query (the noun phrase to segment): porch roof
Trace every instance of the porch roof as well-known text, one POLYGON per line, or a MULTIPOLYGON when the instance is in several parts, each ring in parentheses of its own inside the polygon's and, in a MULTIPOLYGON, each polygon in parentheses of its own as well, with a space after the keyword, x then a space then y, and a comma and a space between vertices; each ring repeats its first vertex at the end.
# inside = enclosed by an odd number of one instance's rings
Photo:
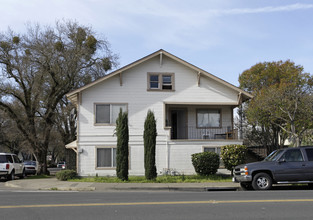
POLYGON ((77 140, 74 141, 64 146, 66 147, 64 148, 71 149, 77 153, 77 140))

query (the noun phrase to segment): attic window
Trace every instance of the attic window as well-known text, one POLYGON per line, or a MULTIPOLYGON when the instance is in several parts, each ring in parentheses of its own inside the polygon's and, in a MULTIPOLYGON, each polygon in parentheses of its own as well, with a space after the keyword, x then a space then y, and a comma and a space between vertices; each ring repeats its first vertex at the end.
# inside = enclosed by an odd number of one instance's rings
POLYGON ((159 89, 159 75, 150 75, 150 89, 159 89))
POLYGON ((162 91, 166 90, 170 91, 174 90, 174 73, 148 73, 148 90, 153 91, 162 91))

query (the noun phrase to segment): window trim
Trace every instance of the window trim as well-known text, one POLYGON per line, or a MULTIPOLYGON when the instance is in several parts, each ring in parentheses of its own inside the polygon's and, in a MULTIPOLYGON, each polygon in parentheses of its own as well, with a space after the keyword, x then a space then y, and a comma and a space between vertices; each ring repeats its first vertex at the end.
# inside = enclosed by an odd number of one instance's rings
POLYGON ((97 105, 110 105, 110 121, 111 119, 111 115, 112 111, 111 113, 112 107, 114 105, 125 105, 126 111, 127 113, 128 111, 128 103, 112 103, 96 102, 98 103, 94 103, 94 125, 97 126, 112 126, 116 125, 116 122, 104 123, 97 123, 97 114, 96 110, 97 105))
MULTIPOLYGON (((202 152, 207 152, 205 150, 206 148, 213 149, 214 149, 214 152, 215 153, 219 154, 220 156, 221 152, 221 147, 217 146, 202 146, 202 152)), ((213 151, 207 151, 209 152, 213 152, 213 151)))
POLYGON ((197 108, 196 111, 196 128, 200 129, 207 128, 222 128, 222 109, 218 108, 197 108), (219 126, 215 127, 204 127, 206 126, 202 127, 198 126, 198 112, 201 110, 217 110, 220 116, 219 121, 219 126))
MULTIPOLYGON (((116 166, 113 166, 113 149, 117 149, 117 146, 98 146, 96 147, 95 148, 95 169, 98 170, 115 170, 116 168, 116 166), (111 153, 112 165, 111 167, 98 167, 97 164, 98 160, 97 162, 98 154, 98 149, 111 149, 111 153)), ((116 158, 115 159, 116 161, 116 158)))
MULTIPOLYGON (((148 72, 147 75, 147 91, 160 91, 164 92, 166 91, 170 92, 175 91, 175 73, 171 72, 148 72), (171 84, 172 88, 170 89, 163 89, 163 76, 171 76, 171 84), (153 75, 157 75, 158 77, 158 88, 151 88, 150 85, 150 76, 152 76, 153 75)), ((165 84, 168 85, 170 84, 165 84)))

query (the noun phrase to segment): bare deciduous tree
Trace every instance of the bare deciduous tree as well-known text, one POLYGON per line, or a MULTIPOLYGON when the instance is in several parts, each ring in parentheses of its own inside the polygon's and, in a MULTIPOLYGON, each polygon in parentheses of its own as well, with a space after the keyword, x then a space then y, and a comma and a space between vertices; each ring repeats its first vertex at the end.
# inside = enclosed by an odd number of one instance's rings
POLYGON ((66 93, 104 75, 106 71, 110 69, 116 64, 117 56, 112 54, 107 41, 97 39, 91 28, 82 26, 75 22, 70 21, 56 22, 55 27, 42 27, 38 25, 28 25, 26 34, 16 34, 10 30, 6 33, 0 35, 0 109, 4 111, 16 124, 24 139, 29 143, 41 166, 41 172, 46 173, 47 169, 46 158, 52 129, 54 128, 58 114, 57 110, 61 108, 62 103, 60 104, 66 93))

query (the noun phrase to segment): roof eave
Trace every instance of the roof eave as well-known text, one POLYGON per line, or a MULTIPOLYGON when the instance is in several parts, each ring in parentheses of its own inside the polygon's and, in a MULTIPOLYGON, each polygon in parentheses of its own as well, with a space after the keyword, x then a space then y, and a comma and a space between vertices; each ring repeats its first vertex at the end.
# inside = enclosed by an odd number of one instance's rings
POLYGON ((72 91, 73 92, 69 92, 66 96, 68 97, 73 95, 93 86, 93 85, 97 84, 114 76, 131 68, 144 62, 149 59, 158 55, 163 52, 165 51, 161 49, 157 51, 140 59, 129 64, 119 69, 114 71, 109 74, 82 87, 72 91))
POLYGON ((69 93, 66 95, 69 99, 74 101, 77 105, 78 101, 78 94, 82 91, 93 86, 94 85, 99 83, 110 78, 127 70, 148 60, 156 56, 161 54, 165 55, 182 64, 196 71, 201 73, 218 82, 226 86, 235 90, 243 95, 242 100, 245 101, 254 97, 250 94, 231 84, 222 79, 217 77, 210 73, 176 56, 162 49, 161 49, 157 51, 140 59, 129 64, 99 79, 69 93), (75 96, 76 94, 76 98, 74 98, 75 96))

